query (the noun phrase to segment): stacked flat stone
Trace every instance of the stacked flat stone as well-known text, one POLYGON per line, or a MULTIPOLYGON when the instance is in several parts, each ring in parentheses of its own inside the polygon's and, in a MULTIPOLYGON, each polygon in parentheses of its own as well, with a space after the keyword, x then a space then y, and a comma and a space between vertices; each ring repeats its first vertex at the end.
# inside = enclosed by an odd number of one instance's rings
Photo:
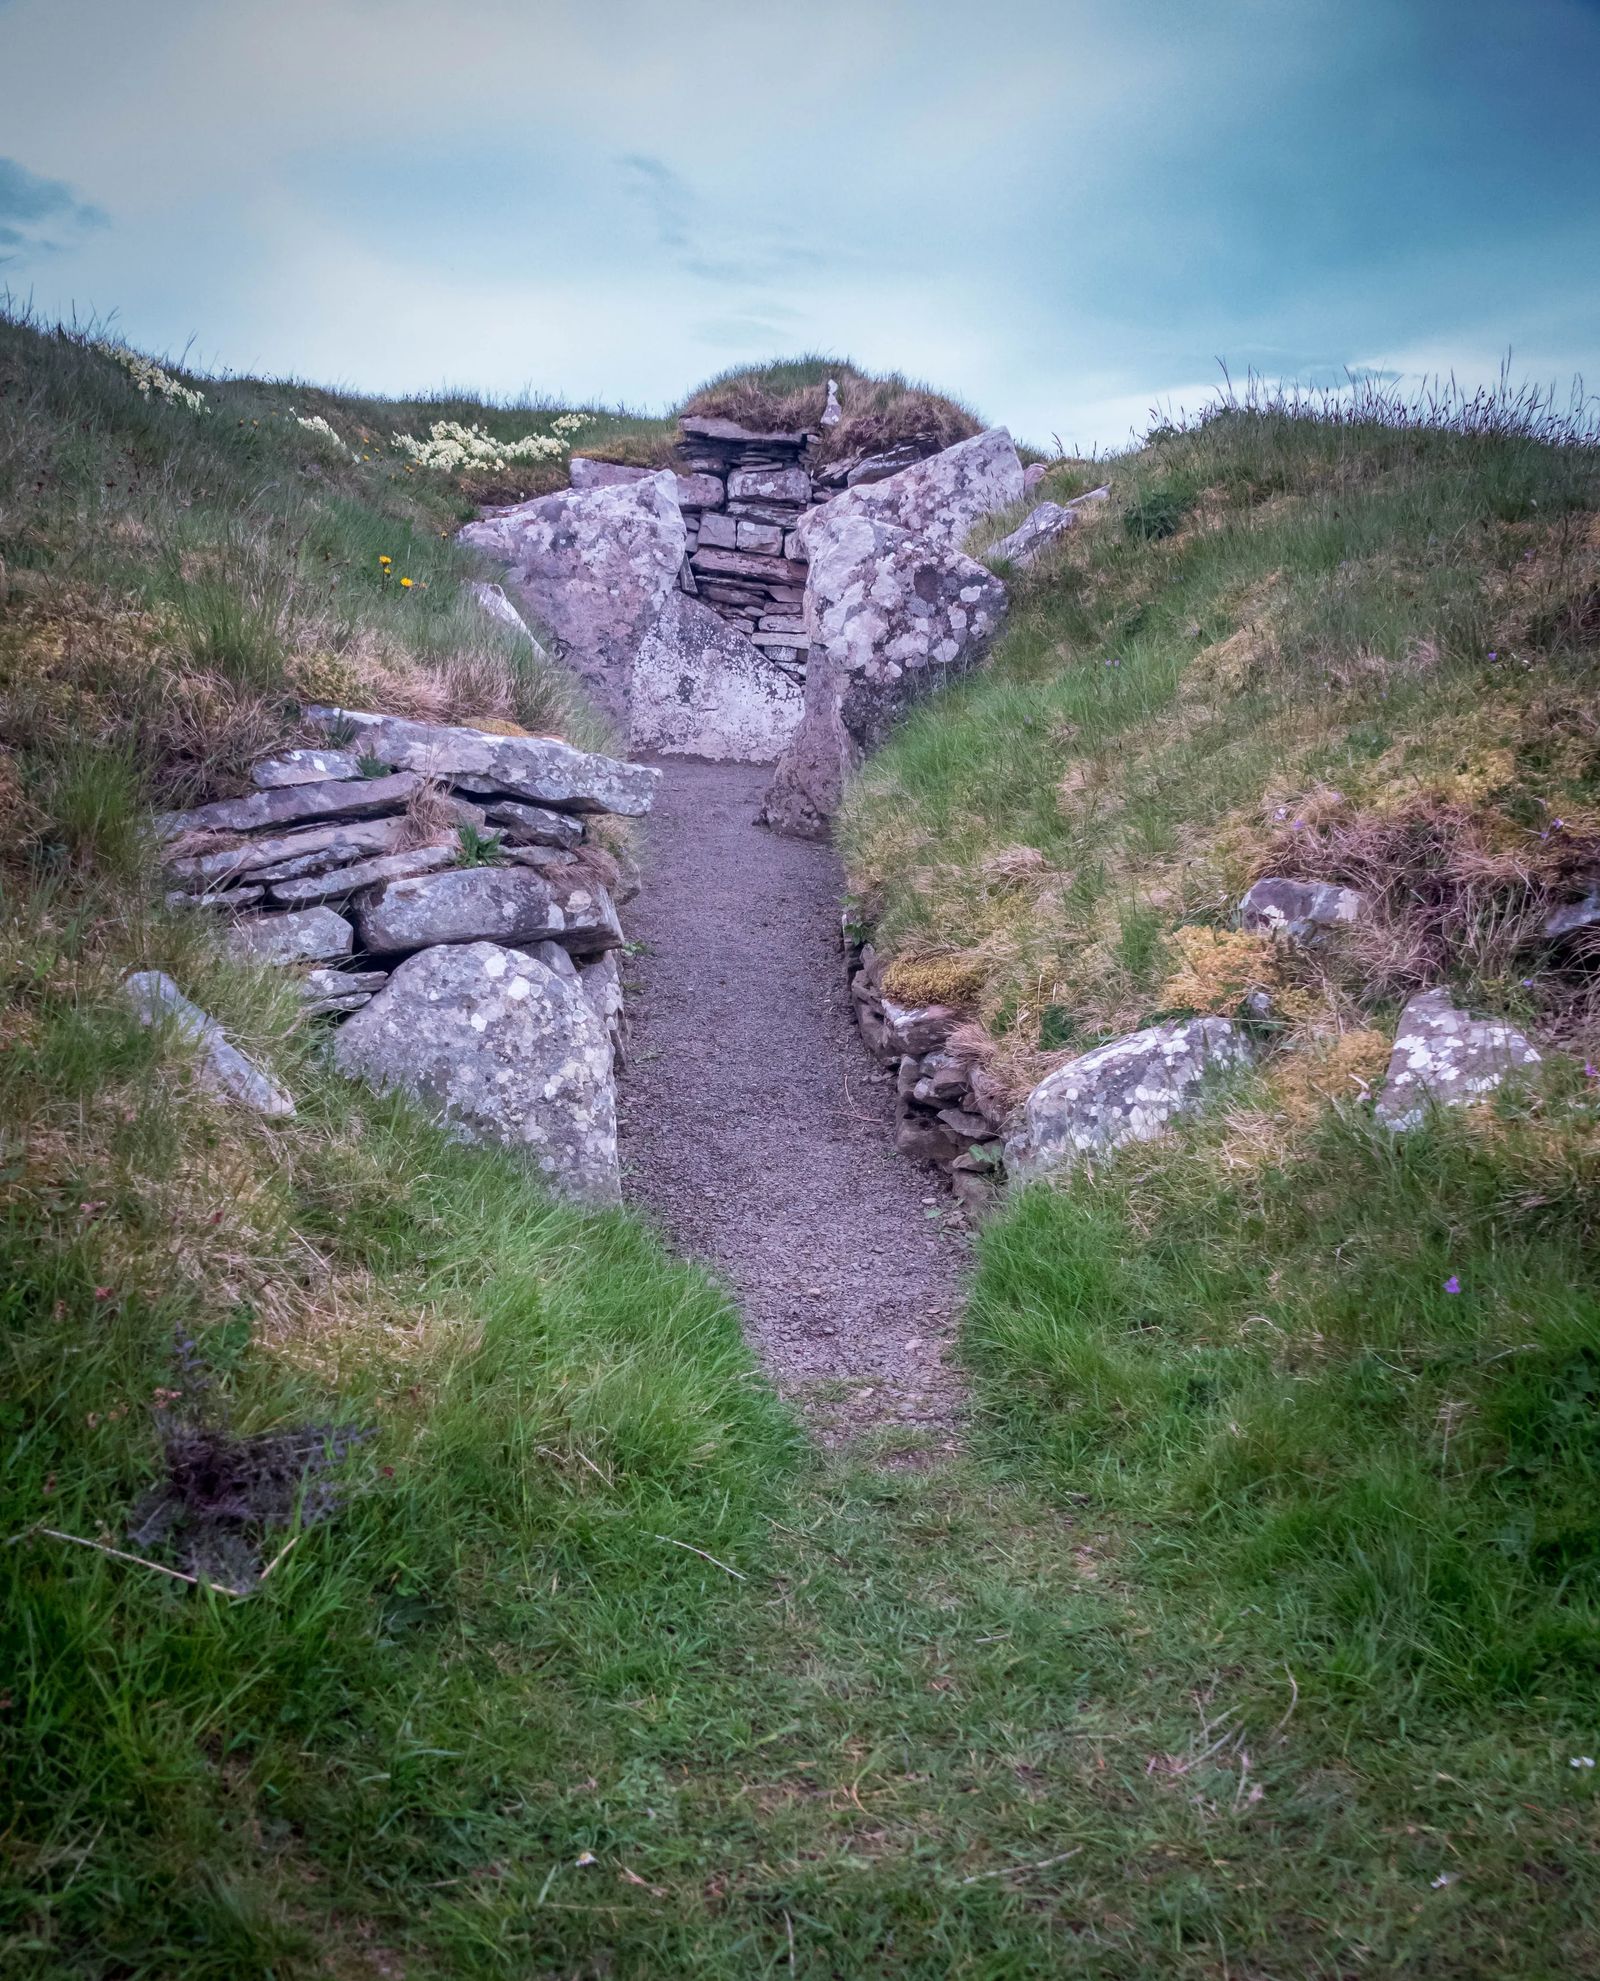
POLYGON ((659 771, 575 749, 555 739, 488 732, 329 708, 310 708, 305 719, 339 744, 292 749, 255 766, 252 792, 161 819, 171 902, 227 914, 226 946, 241 960, 296 970, 307 1013, 345 1020, 334 1055, 347 1071, 418 1092, 472 1139, 499 1141, 531 1155, 557 1188, 610 1201, 618 1194, 611 1073, 621 1047, 621 985, 614 954, 624 940, 611 890, 618 871, 607 853, 584 843, 594 815, 640 816, 651 807, 659 771), (498 841, 494 864, 469 864, 472 833, 498 841))
POLYGON ((689 541, 683 585, 772 659, 802 672, 808 642, 802 617, 807 563, 794 533, 813 503, 812 475, 806 461, 818 437, 812 432, 759 432, 727 419, 693 415, 682 418, 680 452, 687 473, 680 475, 680 502, 689 541))

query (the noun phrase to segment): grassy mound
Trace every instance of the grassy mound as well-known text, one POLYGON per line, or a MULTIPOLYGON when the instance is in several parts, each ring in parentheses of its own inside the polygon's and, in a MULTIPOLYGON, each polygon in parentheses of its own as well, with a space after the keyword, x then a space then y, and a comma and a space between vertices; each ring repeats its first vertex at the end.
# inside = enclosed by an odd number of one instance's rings
POLYGON ((683 403, 679 413, 727 418, 755 431, 799 431, 815 427, 824 409, 828 379, 836 380, 842 419, 823 435, 816 457, 820 463, 912 443, 934 452, 981 431, 980 422, 965 405, 895 373, 879 376, 864 373, 849 362, 808 356, 759 366, 733 368, 699 386, 683 403))

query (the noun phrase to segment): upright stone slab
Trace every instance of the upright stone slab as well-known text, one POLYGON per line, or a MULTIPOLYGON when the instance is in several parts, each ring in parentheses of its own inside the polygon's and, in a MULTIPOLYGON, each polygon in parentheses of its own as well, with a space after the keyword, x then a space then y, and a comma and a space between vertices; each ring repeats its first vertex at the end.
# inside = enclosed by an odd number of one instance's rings
POLYGON ((844 780, 861 753, 878 748, 906 707, 929 687, 972 665, 984 653, 1005 612, 1006 589, 991 572, 959 551, 847 508, 810 536, 812 556, 805 600, 805 621, 810 641, 804 711, 792 742, 781 760, 763 812, 769 824, 794 836, 823 837, 839 805, 844 780))
POLYGON ((449 1122, 464 1139, 508 1147, 526 1156, 557 1192, 606 1205, 620 1199, 611 1044, 606 1026, 576 976, 562 975, 521 951, 486 941, 426 950, 398 966, 383 989, 339 1029, 333 1047, 340 1070, 385 1089, 401 1087, 449 1122))
POLYGON ((728 761, 767 763, 775 761, 800 719, 803 695, 799 684, 708 608, 681 594, 674 594, 645 641, 634 664, 631 697, 631 740, 635 748, 728 761))
POLYGON ((510 588, 558 642, 562 654, 609 712, 625 721, 628 673, 642 638, 657 619, 668 592, 675 592, 688 545, 672 473, 658 470, 631 481, 563 492, 518 505, 499 515, 467 526, 461 538, 505 561, 510 588))

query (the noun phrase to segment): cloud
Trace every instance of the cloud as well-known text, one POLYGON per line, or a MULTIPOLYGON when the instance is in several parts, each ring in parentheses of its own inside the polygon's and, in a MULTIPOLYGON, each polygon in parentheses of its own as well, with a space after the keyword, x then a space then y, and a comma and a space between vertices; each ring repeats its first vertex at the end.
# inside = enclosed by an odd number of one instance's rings
POLYGON ((12 159, 0 155, 0 244, 20 251, 17 258, 26 253, 51 253, 71 244, 86 232, 109 225, 103 210, 80 199, 75 190, 65 182, 37 175, 12 159))

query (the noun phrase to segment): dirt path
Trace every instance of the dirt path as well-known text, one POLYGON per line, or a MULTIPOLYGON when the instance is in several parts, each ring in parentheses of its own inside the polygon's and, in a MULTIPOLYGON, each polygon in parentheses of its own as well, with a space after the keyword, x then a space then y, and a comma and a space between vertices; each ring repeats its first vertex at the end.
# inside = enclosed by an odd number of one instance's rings
POLYGON ((620 1095, 624 1191, 658 1218, 681 1249, 708 1261, 736 1290, 754 1346, 827 1444, 895 1430, 882 1443, 931 1454, 954 1446, 962 1389, 946 1359, 959 1309, 965 1242, 947 1193, 894 1149, 892 1084, 870 1061, 850 1021, 839 942, 840 867, 829 848, 782 838, 751 822, 771 772, 761 767, 661 758, 662 788, 648 825, 643 892, 627 911, 628 930, 644 947, 628 964, 631 1052, 620 1095))

